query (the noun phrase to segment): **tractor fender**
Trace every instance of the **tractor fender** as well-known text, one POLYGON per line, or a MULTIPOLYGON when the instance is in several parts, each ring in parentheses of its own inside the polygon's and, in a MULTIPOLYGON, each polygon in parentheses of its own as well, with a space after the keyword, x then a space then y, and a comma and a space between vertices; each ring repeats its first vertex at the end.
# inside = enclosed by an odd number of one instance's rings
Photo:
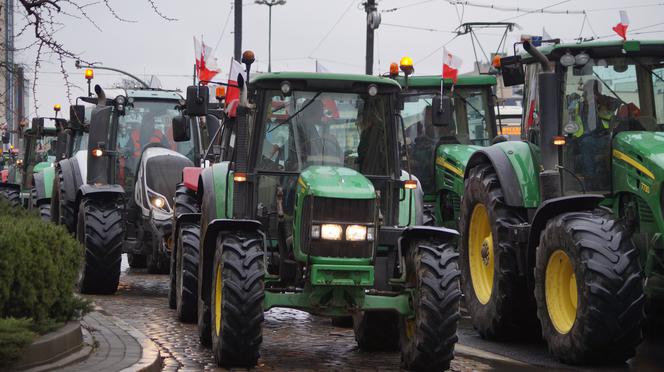
POLYGON ((535 264, 535 253, 539 243, 540 235, 549 220, 559 214, 570 212, 591 211, 597 208, 604 199, 602 195, 587 194, 579 195, 567 196, 555 198, 544 201, 536 211, 529 230, 526 254, 525 271, 530 278, 532 275, 532 268, 535 264))
POLYGON ((503 150, 500 146, 495 145, 483 148, 475 152, 470 158, 466 167, 464 175, 464 182, 469 176, 469 171, 477 165, 490 163, 495 170, 501 186, 505 190, 510 190, 504 193, 505 201, 508 206, 519 207, 523 206, 523 198, 520 183, 512 164, 503 150))
POLYGON ((406 227, 401 233, 397 241, 398 248, 400 256, 406 256, 410 248, 410 241, 417 239, 423 239, 432 238, 440 243, 452 243, 456 244, 459 235, 457 231, 443 227, 425 226, 415 226, 413 227, 406 227))
POLYGON ((1 185, 3 189, 9 189, 18 190, 20 193, 21 187, 21 185, 16 183, 4 183, 1 185))
POLYGON ((263 226, 259 221, 253 220, 229 219, 215 219, 206 224, 204 236, 201 230, 201 246, 203 253, 199 257, 203 258, 199 262, 199 274, 202 268, 202 278, 199 282, 201 288, 201 292, 205 301, 209 301, 210 285, 212 278, 212 265, 213 264, 217 238, 220 233, 227 232, 257 232, 262 235, 264 242, 265 238, 263 231, 263 226))
POLYGON ((64 179, 65 195, 69 200, 66 202, 75 202, 76 200, 77 191, 80 187, 82 183, 80 172, 78 170, 78 165, 74 158, 71 158, 62 160, 56 164, 56 170, 59 170, 62 174, 64 179))
POLYGON ((198 188, 199 179, 203 170, 202 168, 198 167, 185 167, 182 172, 182 181, 184 185, 188 189, 192 191, 197 192, 198 188))
POLYGON ((78 206, 80 202, 83 198, 97 197, 103 199, 123 199, 125 194, 124 190, 122 186, 113 184, 109 185, 101 185, 83 184, 78 190, 76 197, 76 205, 78 211, 78 206))

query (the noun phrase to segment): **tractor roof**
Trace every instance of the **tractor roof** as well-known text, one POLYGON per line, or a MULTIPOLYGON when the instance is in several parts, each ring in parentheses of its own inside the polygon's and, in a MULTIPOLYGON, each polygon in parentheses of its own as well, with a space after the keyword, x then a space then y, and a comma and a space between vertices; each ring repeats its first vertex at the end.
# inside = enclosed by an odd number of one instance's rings
MULTIPOLYGON (((492 75, 459 75, 456 85, 457 87, 470 86, 484 86, 488 85, 492 86, 496 85, 496 78, 492 75)), ((441 79, 441 75, 427 75, 425 76, 411 76, 408 80, 408 86, 420 88, 427 87, 440 87, 441 79)), ((403 86, 405 86, 405 77, 399 76, 396 80, 403 86)), ((452 79, 444 79, 444 85, 449 86, 453 84, 452 79)))
POLYGON ((274 87, 278 87, 281 82, 286 80, 292 83, 296 81, 305 83, 304 86, 293 85, 295 89, 336 89, 351 88, 357 84, 364 85, 374 84, 395 90, 400 90, 401 86, 395 81, 389 78, 369 75, 353 74, 327 73, 301 72, 273 72, 269 73, 256 74, 251 77, 251 83, 263 88, 274 87))
MULTIPOLYGON (((569 51, 585 51, 592 57, 607 57, 623 55, 623 48, 627 48, 630 56, 650 56, 655 55, 660 56, 664 56, 664 40, 629 40, 625 42, 621 40, 613 40, 611 41, 594 41, 575 43, 569 43, 546 45, 538 48, 543 54, 549 57, 557 58, 569 51), (635 46, 639 50, 633 50, 635 46)), ((527 52, 523 52, 522 57, 529 62, 533 59, 527 52)))

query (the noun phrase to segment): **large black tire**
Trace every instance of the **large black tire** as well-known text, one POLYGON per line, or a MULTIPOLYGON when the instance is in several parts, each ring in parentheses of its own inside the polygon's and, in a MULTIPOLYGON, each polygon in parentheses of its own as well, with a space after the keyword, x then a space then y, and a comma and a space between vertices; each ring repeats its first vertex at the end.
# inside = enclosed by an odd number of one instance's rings
POLYGON ((80 203, 77 226, 77 238, 85 248, 85 261, 79 283, 81 293, 96 294, 114 294, 117 290, 121 268, 122 245, 124 237, 124 226, 122 218, 122 207, 118 202, 111 200, 85 199, 80 203))
POLYGON ((535 295, 537 302, 537 313, 542 326, 542 336, 548 344, 550 352, 566 363, 576 364, 624 362, 635 354, 636 347, 642 340, 641 325, 644 318, 644 308, 645 300, 639 254, 623 225, 604 212, 572 212, 559 215, 549 221, 541 235, 536 255, 535 280, 535 295))
POLYGON ((178 226, 179 231, 177 244, 176 265, 176 281, 175 285, 176 303, 176 309, 178 317, 182 322, 193 323, 197 321, 197 303, 198 271, 200 232, 200 228, 197 224, 191 223, 183 223, 178 226))
POLYGON ((518 245, 509 238, 508 226, 526 221, 526 216, 523 208, 510 207, 505 204, 504 194, 495 171, 491 165, 483 164, 472 168, 465 183, 460 216, 460 255, 459 259, 462 287, 465 294, 465 302, 474 327, 484 339, 518 339, 539 337, 539 327, 536 316, 534 297, 527 286, 526 280, 519 276, 517 260, 518 245))
POLYGON ((58 224, 64 225, 72 234, 75 234, 77 230, 76 212, 74 202, 69 200, 66 194, 65 182, 64 175, 61 169, 57 167, 57 175, 54 182, 54 187, 52 200, 52 204, 57 202, 57 207, 52 206, 52 210, 58 212, 57 215, 52 215, 56 222, 58 224))
POLYGON ((39 205, 39 210, 40 218, 45 222, 51 222, 51 205, 48 203, 44 204, 39 205))
POLYGON ((255 234, 242 233, 244 234, 230 234, 218 237, 212 273, 211 296, 212 351, 218 366, 251 368, 256 365, 262 341, 264 286, 264 255, 261 236, 255 234))
POLYGON ((134 268, 145 268, 147 264, 145 255, 141 254, 128 253, 127 256, 128 263, 129 267, 134 268))
POLYGON ((457 325, 460 318, 460 305, 461 293, 459 280, 460 274, 457 263, 458 255, 453 244, 442 244, 426 241, 413 241, 406 257, 406 276, 409 286, 414 290, 412 302, 414 317, 399 316, 399 327, 402 367, 409 370, 424 371, 440 371, 449 369, 451 361, 454 357, 454 347, 457 341, 457 325))
MULTIPOLYGON (((200 294, 201 285, 199 285, 198 290, 199 292, 197 298, 198 302, 197 307, 198 314, 197 319, 197 328, 199 337, 199 341, 203 346, 212 347, 211 305, 203 299, 201 292, 200 294)), ((200 273, 200 267, 199 270, 200 273)))
MULTIPOLYGON (((174 231, 173 245, 170 249, 171 255, 170 265, 169 306, 173 309, 177 309, 178 295, 178 275, 182 276, 181 269, 183 266, 181 260, 182 255, 178 253, 181 242, 175 241, 183 238, 180 231, 174 231), (177 233, 178 239, 174 238, 177 233)), ((179 216, 184 213, 200 213, 200 207, 194 191, 188 189, 182 182, 176 185, 174 209, 175 211, 173 224, 175 225, 179 216)), ((194 311, 190 321, 195 321, 197 316, 198 294, 197 290, 198 282, 198 243, 196 243, 196 248, 195 261, 189 261, 195 264, 191 272, 196 277, 192 287, 187 286, 192 283, 185 280, 188 291, 191 287, 194 302, 190 304, 185 304, 183 309, 186 313, 186 308, 191 305, 194 311)), ((200 227, 198 226, 197 239, 200 240, 200 227)))
POLYGON ((353 328, 356 341, 360 350, 367 351, 394 351, 399 350, 399 317, 398 313, 391 311, 373 311, 369 312, 361 312, 353 315, 353 328))
POLYGON ((11 188, 5 190, 3 195, 12 207, 16 208, 21 206, 20 193, 20 191, 16 189, 11 188))

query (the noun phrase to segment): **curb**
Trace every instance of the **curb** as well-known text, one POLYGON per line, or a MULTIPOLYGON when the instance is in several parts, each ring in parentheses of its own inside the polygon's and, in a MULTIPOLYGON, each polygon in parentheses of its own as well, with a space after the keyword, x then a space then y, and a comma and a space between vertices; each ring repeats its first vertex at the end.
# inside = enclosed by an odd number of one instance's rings
POLYGON ((122 372, 136 371, 141 372, 157 372, 162 370, 162 359, 157 344, 144 334, 133 327, 121 319, 107 313, 101 308, 97 306, 95 310, 98 311, 108 318, 120 328, 122 329, 135 339, 140 344, 142 349, 141 353, 141 357, 138 362, 127 368, 120 371, 122 372))
POLYGON ((57 364, 62 359, 66 359, 75 354, 80 358, 86 357, 90 350, 84 348, 83 335, 80 321, 70 321, 57 330, 38 337, 33 343, 24 350, 23 355, 19 362, 12 366, 14 369, 21 370, 38 370, 40 366, 57 364), (84 355, 78 355, 82 350, 84 355))

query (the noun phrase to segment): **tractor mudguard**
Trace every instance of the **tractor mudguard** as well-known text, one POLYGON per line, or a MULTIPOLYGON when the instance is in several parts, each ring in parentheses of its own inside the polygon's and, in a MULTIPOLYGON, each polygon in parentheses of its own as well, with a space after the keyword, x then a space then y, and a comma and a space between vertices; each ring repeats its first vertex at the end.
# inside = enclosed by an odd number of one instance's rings
POLYGON ((537 170, 529 145, 525 142, 507 141, 483 148, 475 152, 469 160, 465 170, 464 180, 468 178, 470 169, 477 165, 482 164, 490 163, 495 170, 503 190, 505 190, 505 201, 508 206, 519 207, 534 208, 539 205, 539 182, 537 170))
MULTIPOLYGON (((261 233, 265 242, 265 237, 262 224, 258 221, 254 220, 228 219, 215 219, 206 224, 206 227, 201 229, 201 243, 202 254, 199 253, 199 273, 202 268, 202 278, 198 278, 205 301, 209 300, 210 285, 212 280, 212 265, 216 248, 216 240, 219 233, 223 231, 229 231, 236 232, 240 231, 249 232, 256 232, 261 233)), ((200 223, 205 223, 202 219, 200 223)))
POLYGON ((71 158, 69 159, 65 159, 58 162, 56 166, 62 173, 64 180, 65 193, 64 194, 69 200, 65 201, 73 203, 77 200, 76 199, 77 191, 80 187, 82 183, 80 172, 78 171, 78 167, 77 163, 71 158))
POLYGON ((33 185, 36 191, 35 200, 36 206, 50 201, 50 194, 48 199, 45 199, 45 185, 44 178, 42 173, 38 173, 33 175, 33 185))
POLYGON ((409 248, 409 241, 416 239, 422 239, 433 238, 442 243, 456 242, 459 236, 458 231, 442 227, 426 226, 413 226, 404 228, 400 236, 397 241, 401 255, 405 255, 409 248))
POLYGON ((83 184, 79 189, 76 195, 76 205, 79 205, 81 199, 90 197, 94 196, 99 198, 114 199, 122 199, 125 193, 123 187, 119 185, 99 185, 83 184))
POLYGON ((525 252, 525 264, 523 268, 529 279, 532 279, 532 268, 535 264, 535 252, 539 242, 540 234, 550 219, 561 213, 585 211, 591 211, 597 208, 604 199, 603 195, 586 194, 581 195, 577 195, 555 198, 544 201, 536 211, 529 230, 527 248, 525 252))
POLYGON ((182 181, 184 185, 188 189, 192 191, 197 192, 199 179, 203 169, 199 167, 185 167, 182 172, 182 181))
POLYGON ((49 167, 41 170, 41 172, 34 174, 34 185, 36 192, 36 205, 40 205, 42 204, 49 203, 52 196, 52 188, 55 170, 55 167, 49 167))

